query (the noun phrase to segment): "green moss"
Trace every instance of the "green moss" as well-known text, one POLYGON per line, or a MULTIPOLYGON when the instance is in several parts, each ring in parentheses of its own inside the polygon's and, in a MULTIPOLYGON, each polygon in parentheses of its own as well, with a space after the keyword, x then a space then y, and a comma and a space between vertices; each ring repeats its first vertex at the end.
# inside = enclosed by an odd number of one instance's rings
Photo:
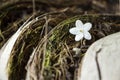
POLYGON ((11 57, 9 61, 10 61, 8 67, 9 80, 15 80, 24 79, 25 77, 26 70, 25 69, 25 65, 26 65, 30 55, 32 52, 34 48, 37 44, 39 40, 40 32, 42 28, 38 28, 43 26, 41 26, 41 25, 39 26, 35 26, 37 27, 33 29, 31 28, 32 29, 27 29, 24 33, 23 32, 21 36, 20 34, 20 36, 14 47, 12 51, 12 53, 11 57), (14 76, 15 75, 17 76, 14 76))
POLYGON ((18 62, 17 63, 21 64, 24 56, 23 54, 25 46, 25 42, 23 42, 20 52, 18 56, 18 62))
MULTIPOLYGON (((47 47, 47 52, 45 58, 46 61, 45 61, 47 66, 49 66, 48 70, 46 70, 46 67, 44 73, 48 73, 48 74, 44 74, 44 76, 45 80, 48 80, 48 78, 46 77, 50 76, 49 73, 51 74, 52 77, 49 77, 49 79, 60 80, 68 80, 68 74, 71 79, 72 80, 76 77, 72 75, 74 75, 76 74, 75 72, 77 68, 75 67, 76 65, 78 66, 80 61, 87 49, 86 50, 82 49, 80 49, 84 51, 80 52, 82 53, 77 55, 72 51, 71 52, 72 48, 76 47, 80 47, 82 45, 83 47, 87 45, 88 46, 87 48, 94 42, 100 38, 102 37, 100 37, 98 38, 93 36, 97 36, 100 35, 95 33, 96 28, 96 24, 99 24, 100 27, 100 24, 103 28, 102 27, 103 31, 105 27, 102 23, 107 23, 112 21, 115 22, 119 19, 115 20, 113 20, 110 16, 98 15, 82 15, 84 16, 79 15, 81 16, 76 16, 72 18, 67 19, 60 23, 54 28, 53 29, 49 34, 48 42, 47 47), (78 18, 79 19, 83 21, 84 23, 88 22, 92 22, 90 23, 94 24, 92 27, 91 31, 90 31, 92 35, 94 38, 93 39, 89 41, 84 40, 83 39, 84 43, 79 42, 75 42, 74 37, 74 36, 69 33, 69 29, 73 27, 75 27, 75 22, 78 18), (54 78, 52 75, 55 75, 54 78), (49 59, 48 57, 47 55, 49 55, 49 59), (52 70, 52 74, 51 72, 52 70)), ((112 33, 106 30, 107 33, 110 34, 112 33)), ((98 31, 102 31, 99 27, 98 30, 98 31)), ((117 16, 114 16, 114 18, 117 18, 117 16)), ((104 32, 103 33, 104 35, 104 32)))

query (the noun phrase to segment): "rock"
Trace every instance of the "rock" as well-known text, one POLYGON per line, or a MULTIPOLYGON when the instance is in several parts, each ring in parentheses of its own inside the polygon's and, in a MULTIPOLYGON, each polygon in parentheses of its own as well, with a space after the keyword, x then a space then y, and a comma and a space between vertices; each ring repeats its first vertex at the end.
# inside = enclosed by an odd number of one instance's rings
POLYGON ((79 68, 78 72, 81 72, 79 73, 81 74, 78 73, 78 80, 120 80, 120 75, 119 77, 120 73, 120 32, 113 34, 103 38, 99 40, 92 44, 88 50, 87 51, 83 59, 82 63, 81 68, 79 68))

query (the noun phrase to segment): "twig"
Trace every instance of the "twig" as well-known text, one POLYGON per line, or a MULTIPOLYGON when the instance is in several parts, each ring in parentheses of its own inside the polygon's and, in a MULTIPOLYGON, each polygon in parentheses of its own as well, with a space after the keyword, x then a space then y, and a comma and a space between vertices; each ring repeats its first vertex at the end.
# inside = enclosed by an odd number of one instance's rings
POLYGON ((44 47, 43 56, 43 60, 41 72, 41 75, 43 75, 45 62, 46 54, 46 49, 47 43, 47 39, 48 27, 48 20, 46 16, 45 17, 46 22, 44 26, 45 26, 45 36, 44 37, 46 41, 45 40, 44 47))

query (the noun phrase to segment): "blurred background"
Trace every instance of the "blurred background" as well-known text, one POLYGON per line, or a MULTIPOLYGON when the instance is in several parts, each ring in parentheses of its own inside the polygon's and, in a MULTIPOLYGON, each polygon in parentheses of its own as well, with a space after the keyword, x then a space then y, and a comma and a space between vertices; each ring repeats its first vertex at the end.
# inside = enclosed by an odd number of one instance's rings
MULTIPOLYGON (((103 13, 116 14, 120 14, 120 0, 0 0, 0 5, 1 7, 9 3, 14 3, 18 1, 24 2, 31 1, 31 2, 35 1, 37 5, 37 2, 41 2, 50 6, 58 8, 62 8, 69 7, 67 8, 79 6, 79 8, 84 7, 86 7, 83 9, 87 9, 91 8, 98 11, 99 13, 103 13)), ((27 8, 27 5, 26 6, 27 8)), ((86 11, 87 13, 87 10, 86 11)))

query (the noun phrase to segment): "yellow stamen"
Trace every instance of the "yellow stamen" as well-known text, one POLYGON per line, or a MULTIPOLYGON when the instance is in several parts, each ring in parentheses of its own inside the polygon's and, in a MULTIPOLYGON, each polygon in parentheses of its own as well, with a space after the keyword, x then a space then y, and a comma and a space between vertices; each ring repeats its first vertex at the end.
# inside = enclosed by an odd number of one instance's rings
POLYGON ((83 30, 80 30, 80 32, 83 32, 83 30))

